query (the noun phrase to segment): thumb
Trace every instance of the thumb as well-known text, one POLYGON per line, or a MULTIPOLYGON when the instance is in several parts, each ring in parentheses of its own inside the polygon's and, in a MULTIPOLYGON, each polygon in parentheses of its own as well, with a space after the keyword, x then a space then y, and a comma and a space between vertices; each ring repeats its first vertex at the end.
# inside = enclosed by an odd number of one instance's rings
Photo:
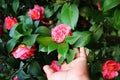
POLYGON ((48 80, 49 80, 50 77, 54 72, 49 65, 45 65, 43 68, 43 69, 47 76, 48 80))

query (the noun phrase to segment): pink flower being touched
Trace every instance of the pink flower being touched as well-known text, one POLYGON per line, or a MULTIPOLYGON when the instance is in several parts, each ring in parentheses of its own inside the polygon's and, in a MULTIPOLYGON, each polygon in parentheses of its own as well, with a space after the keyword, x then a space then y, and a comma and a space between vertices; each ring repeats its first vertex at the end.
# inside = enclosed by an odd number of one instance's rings
POLYGON ((30 17, 34 20, 40 20, 44 18, 44 8, 43 7, 36 4, 35 6, 34 4, 34 8, 29 10, 28 13, 30 17))
POLYGON ((120 69, 120 63, 117 62, 113 60, 109 60, 105 62, 102 67, 103 71, 102 74, 105 79, 112 79, 116 77, 117 75, 118 77, 118 72, 120 69))
POLYGON ((61 66, 58 65, 58 61, 54 60, 53 60, 50 66, 53 70, 55 72, 59 72, 61 70, 61 66))
POLYGON ((21 58, 19 59, 24 60, 33 56, 34 56, 34 51, 35 53, 36 49, 35 47, 30 48, 27 46, 22 44, 20 45, 16 48, 15 49, 12 53, 12 55, 16 58, 21 58))
POLYGON ((61 24, 52 29, 52 34, 51 32, 52 38, 55 42, 59 43, 63 42, 66 36, 71 36, 72 34, 71 29, 72 28, 64 24, 61 24))
POLYGON ((16 76, 12 79, 14 80, 18 80, 18 76, 16 76))
POLYGON ((17 19, 9 16, 5 18, 5 25, 7 30, 9 30, 17 23, 17 19))

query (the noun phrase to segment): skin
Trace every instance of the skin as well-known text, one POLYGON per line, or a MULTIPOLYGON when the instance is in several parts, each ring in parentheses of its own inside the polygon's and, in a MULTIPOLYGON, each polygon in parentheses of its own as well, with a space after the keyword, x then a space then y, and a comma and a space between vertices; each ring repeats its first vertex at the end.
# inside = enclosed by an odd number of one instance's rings
POLYGON ((45 65, 43 68, 43 69, 46 74, 48 80, 91 80, 89 78, 88 71, 87 58, 86 51, 84 47, 79 48, 81 49, 75 48, 73 49, 76 50, 76 57, 72 62, 68 64, 65 62, 61 65, 61 71, 57 72, 55 72, 51 69, 49 65, 45 65))

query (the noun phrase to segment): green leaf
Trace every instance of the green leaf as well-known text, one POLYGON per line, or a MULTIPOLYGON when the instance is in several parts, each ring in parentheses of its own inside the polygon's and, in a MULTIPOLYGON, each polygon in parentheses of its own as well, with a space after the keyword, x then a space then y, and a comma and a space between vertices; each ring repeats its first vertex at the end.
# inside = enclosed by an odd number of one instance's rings
POLYGON ((23 38, 23 42, 21 42, 29 46, 33 46, 33 45, 35 42, 38 35, 39 34, 31 34, 30 36, 26 36, 23 38))
POLYGON ((51 6, 46 6, 45 11, 46 18, 49 18, 50 17, 59 9, 60 5, 59 5, 55 3, 56 4, 49 5, 51 6))
POLYGON ((52 16, 54 12, 52 8, 51 10, 48 5, 45 9, 45 14, 47 18, 51 17, 52 16))
POLYGON ((76 47, 80 47, 85 46, 90 42, 91 38, 91 33, 87 31, 83 32, 79 32, 79 39, 75 42, 74 46, 76 47))
POLYGON ((19 70, 23 68, 24 64, 25 63, 21 61, 20 63, 19 70))
POLYGON ((10 67, 14 68, 18 68, 20 66, 17 64, 20 64, 19 60, 14 58, 15 57, 10 56, 12 57, 10 57, 7 59, 7 63, 10 67))
POLYGON ((78 36, 68 36, 65 38, 66 39, 64 40, 70 44, 74 44, 79 38, 78 36))
POLYGON ((109 10, 115 7, 120 4, 120 0, 104 0, 103 7, 104 12, 109 10))
POLYGON ((65 58, 68 51, 69 47, 68 43, 63 43, 59 44, 57 49, 58 53, 59 54, 63 57, 65 58))
POLYGON ((39 26, 39 22, 41 21, 34 21, 34 26, 37 28, 39 26))
POLYGON ((118 9, 116 9, 114 13, 114 28, 118 30, 120 30, 120 10, 118 9))
POLYGON ((16 13, 19 7, 19 0, 14 0, 12 4, 13 11, 16 13))
POLYGON ((91 63, 90 67, 91 65, 91 70, 93 77, 94 75, 95 74, 102 71, 102 69, 101 65, 102 67, 101 63, 97 62, 93 63, 91 63))
POLYGON ((50 37, 46 37, 40 36, 37 38, 37 42, 40 44, 45 45, 43 46, 47 46, 52 42, 52 38, 50 37))
POLYGON ((39 34, 43 36, 50 36, 51 34, 51 33, 50 29, 44 26, 41 26, 37 28, 35 32, 35 33, 39 34))
POLYGON ((94 52, 90 52, 88 56, 88 62, 90 62, 90 63, 94 61, 95 54, 94 53, 94 52))
POLYGON ((104 21, 105 19, 105 14, 104 16, 102 12, 101 14, 98 10, 95 10, 91 9, 90 12, 91 12, 90 16, 91 16, 94 22, 99 23, 104 21))
POLYGON ((33 22, 30 16, 26 15, 25 18, 25 24, 27 25, 28 29, 33 27, 33 22))
POLYGON ((58 65, 61 65, 65 59, 65 58, 61 56, 59 60, 58 61, 58 65))
POLYGON ((42 72, 39 64, 37 63, 39 62, 33 61, 28 67, 28 73, 32 74, 30 75, 38 76, 42 75, 42 72))
POLYGON ((20 69, 18 73, 17 74, 19 80, 24 80, 29 78, 30 76, 26 74, 23 70, 24 69, 20 69))
POLYGON ((73 30, 74 29, 77 23, 79 15, 79 13, 77 5, 73 4, 71 5, 65 4, 62 8, 61 14, 61 18, 60 18, 62 23, 63 23, 70 26, 70 28, 71 26, 73 30))
POLYGON ((51 42, 48 46, 48 54, 53 51, 57 49, 58 45, 56 42, 51 42))
POLYGON ((8 41, 6 46, 7 48, 8 53, 10 53, 13 49, 17 42, 17 40, 13 38, 14 39, 11 39, 8 41))
POLYGON ((70 63, 75 57, 76 50, 75 52, 75 50, 71 50, 70 48, 69 52, 66 57, 67 59, 67 63, 70 63))
POLYGON ((28 30, 24 32, 23 30, 22 34, 25 36, 30 36, 33 30, 32 29, 28 29, 28 30))
POLYGON ((48 52, 48 46, 45 46, 41 44, 39 46, 39 50, 38 51, 44 52, 48 52))
POLYGON ((103 33, 103 27, 100 27, 96 25, 94 25, 90 28, 90 32, 91 30, 93 32, 92 41, 96 41, 95 42, 99 40, 103 33))
POLYGON ((19 32, 15 29, 21 25, 22 24, 15 24, 13 28, 11 29, 9 33, 10 37, 18 39, 23 35, 19 33, 19 32))
POLYGON ((20 20, 25 26, 23 27, 25 31, 27 29, 33 28, 33 22, 30 16, 26 14, 27 15, 23 15, 18 17, 20 20))

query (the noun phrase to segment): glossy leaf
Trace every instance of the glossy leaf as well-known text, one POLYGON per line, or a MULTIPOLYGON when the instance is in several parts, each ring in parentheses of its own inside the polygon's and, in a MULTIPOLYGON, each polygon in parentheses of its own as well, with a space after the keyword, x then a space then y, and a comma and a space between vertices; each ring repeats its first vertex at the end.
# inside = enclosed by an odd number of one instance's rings
POLYGON ((22 28, 29 29, 33 27, 33 22, 30 16, 28 15, 22 15, 18 17, 20 20, 25 26, 22 28))
POLYGON ((17 64, 20 64, 19 60, 18 60, 11 56, 11 57, 7 59, 7 61, 8 65, 14 68, 18 68, 20 66, 17 64))
POLYGON ((120 0, 104 0, 103 8, 104 12, 109 10, 115 7, 120 4, 120 0))
POLYGON ((37 51, 41 52, 39 51, 44 52, 48 52, 48 46, 45 46, 41 44, 39 46, 39 50, 37 51))
POLYGON ((7 48, 8 53, 10 53, 13 49, 17 43, 17 40, 13 38, 14 39, 11 39, 8 41, 6 46, 7 48))
POLYGON ((74 44, 79 38, 78 36, 68 36, 65 38, 66 39, 64 40, 70 44, 74 44))
POLYGON ((65 58, 61 56, 59 60, 58 61, 58 65, 60 65, 64 62, 65 58))
POLYGON ((70 63, 72 61, 74 61, 72 60, 76 57, 75 56, 76 51, 70 49, 69 52, 66 57, 67 61, 67 63, 70 63))
POLYGON ((37 28, 39 25, 40 21, 34 21, 34 26, 37 28))
POLYGON ((47 46, 52 42, 52 38, 50 37, 46 37, 40 36, 37 38, 37 42, 40 44, 45 45, 43 46, 47 46))
POLYGON ((85 46, 90 42, 91 38, 91 33, 89 32, 79 32, 79 38, 74 45, 76 47, 80 47, 85 46))
POLYGON ((79 15, 78 17, 79 13, 77 5, 73 4, 72 5, 64 4, 64 6, 62 8, 60 19, 62 23, 63 23, 70 26, 70 28, 71 26, 73 30, 76 26, 78 19, 79 15))
POLYGON ((33 27, 33 22, 30 16, 27 15, 24 17, 25 21, 26 26, 27 24, 28 29, 33 27))
POLYGON ((118 9, 116 9, 114 13, 114 22, 115 24, 114 25, 115 29, 120 30, 120 17, 119 13, 120 15, 120 10, 118 9))
POLYGON ((29 65, 28 70, 28 71, 31 75, 38 76, 42 75, 41 72, 42 74, 40 66, 38 63, 39 62, 34 61, 29 65))
POLYGON ((60 5, 59 5, 55 3, 55 4, 48 6, 46 6, 45 10, 45 14, 48 19, 50 17, 59 9, 60 5))
POLYGON ((10 30, 10 35, 9 33, 10 37, 18 39, 23 35, 19 33, 19 32, 15 29, 21 25, 22 24, 15 24, 13 28, 10 30))
POLYGON ((68 43, 61 43, 59 44, 57 49, 58 53, 59 54, 63 57, 65 58, 67 54, 69 47, 68 43))
POLYGON ((50 36, 51 34, 51 33, 50 29, 44 26, 42 26, 38 27, 35 31, 35 33, 37 33, 43 36, 50 36))
POLYGON ((48 54, 53 51, 57 49, 58 45, 56 42, 51 42, 48 46, 48 54))
POLYGON ((38 34, 33 34, 30 36, 25 36, 22 43, 23 43, 29 46, 33 46, 37 38, 38 34))
POLYGON ((94 52, 90 52, 88 56, 88 62, 90 62, 90 63, 94 61, 95 56, 94 52))
POLYGON ((46 17, 48 18, 52 16, 54 12, 53 9, 49 9, 49 7, 46 7, 45 10, 46 17))
POLYGON ((24 80, 29 78, 30 76, 26 74, 23 70, 24 69, 20 69, 18 73, 17 74, 19 80, 24 80))
POLYGON ((91 25, 90 31, 92 31, 93 32, 92 37, 92 41, 96 42, 97 41, 99 40, 103 33, 103 27, 101 26, 93 25, 92 27, 91 25))
POLYGON ((14 12, 16 13, 19 7, 19 0, 13 0, 12 7, 14 12))

